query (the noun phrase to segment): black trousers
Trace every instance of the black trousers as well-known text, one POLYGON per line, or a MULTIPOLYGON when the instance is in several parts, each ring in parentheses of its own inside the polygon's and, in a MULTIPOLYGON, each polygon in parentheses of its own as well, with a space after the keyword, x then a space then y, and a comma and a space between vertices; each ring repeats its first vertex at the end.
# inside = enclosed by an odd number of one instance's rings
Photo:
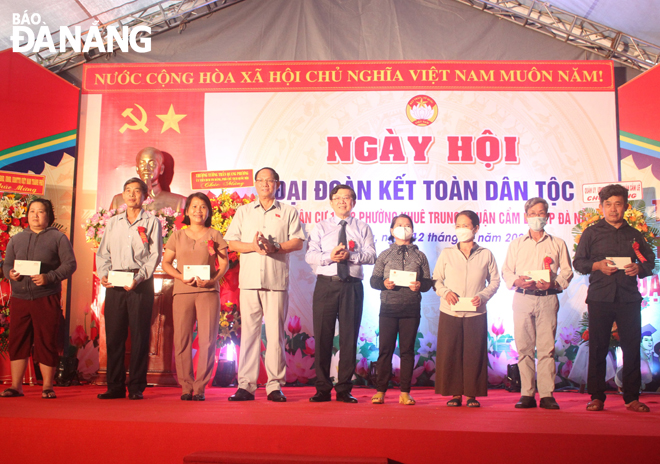
POLYGON ((487 336, 487 315, 484 313, 477 316, 465 317, 456 317, 440 312, 436 362, 436 393, 445 396, 453 396, 464 395, 470 397, 487 396, 488 369, 487 336))
POLYGON ((334 281, 324 276, 318 276, 313 296, 313 319, 315 342, 315 354, 316 388, 318 392, 326 394, 332 390, 333 384, 330 375, 330 369, 336 321, 339 320, 339 338, 340 356, 337 382, 334 389, 338 393, 349 393, 352 388, 352 378, 355 370, 357 343, 363 308, 363 288, 362 281, 357 279, 349 282, 334 281))
POLYGON ((626 404, 638 399, 641 385, 640 356, 641 330, 641 303, 601 302, 588 303, 589 327, 589 359, 587 385, 587 389, 592 399, 606 400, 606 357, 608 353, 612 326, 616 321, 623 355, 623 399, 626 404))
POLYGON ((108 288, 106 292, 105 307, 106 344, 107 348, 107 382, 109 391, 125 391, 127 386, 129 393, 143 392, 147 385, 147 374, 151 321, 154 299, 154 284, 152 278, 142 282, 133 290, 129 292, 119 287, 108 288), (129 381, 126 383, 126 371, 124 363, 126 341, 130 327, 131 339, 129 374, 129 381))
POLYGON ((399 337, 400 361, 400 392, 410 392, 411 386, 411 381, 414 367, 415 351, 415 344, 420 321, 420 317, 404 317, 406 318, 383 316, 379 316, 379 355, 377 365, 377 391, 382 392, 386 392, 391 375, 392 367, 392 358, 396 347, 397 333, 399 337))

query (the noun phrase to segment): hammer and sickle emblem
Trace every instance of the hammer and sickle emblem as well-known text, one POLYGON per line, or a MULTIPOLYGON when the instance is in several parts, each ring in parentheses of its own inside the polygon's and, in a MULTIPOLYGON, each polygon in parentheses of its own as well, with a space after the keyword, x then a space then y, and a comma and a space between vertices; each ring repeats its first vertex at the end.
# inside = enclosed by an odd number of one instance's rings
POLYGON ((136 125, 130 125, 126 122, 119 130, 120 133, 124 133, 127 129, 136 130, 142 130, 145 134, 149 130, 146 126, 147 118, 147 113, 140 105, 136 104, 134 105, 140 110, 141 114, 141 120, 132 114, 133 108, 129 108, 125 109, 122 113, 122 117, 129 117, 136 125))

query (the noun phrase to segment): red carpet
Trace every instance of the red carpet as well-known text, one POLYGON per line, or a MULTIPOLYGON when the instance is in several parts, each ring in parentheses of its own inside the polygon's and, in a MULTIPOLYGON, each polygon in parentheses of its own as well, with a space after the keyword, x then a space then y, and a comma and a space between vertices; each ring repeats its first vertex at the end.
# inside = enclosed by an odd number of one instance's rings
POLYGON ((256 402, 234 403, 226 401, 235 389, 208 388, 205 403, 179 401, 180 390, 173 388, 148 388, 142 401, 96 399, 96 394, 106 390, 100 386, 57 388, 58 400, 40 399, 40 387, 25 387, 25 398, 0 398, 0 427, 2 431, 0 462, 10 464, 47 463, 138 463, 181 464, 186 456, 202 451, 261 453, 318 456, 384 458, 403 463, 586 463, 660 462, 660 396, 643 395, 641 399, 649 405, 653 412, 645 414, 626 411, 620 396, 609 396, 604 412, 588 412, 584 409, 589 396, 575 393, 556 393, 561 411, 513 409, 519 395, 500 390, 491 390, 479 409, 445 407, 446 398, 436 396, 431 389, 414 389, 412 393, 419 403, 415 407, 397 404, 398 390, 391 390, 384 405, 372 405, 369 400, 375 389, 354 388, 359 404, 328 403, 312 404, 307 401, 314 391, 309 387, 283 389, 289 401, 282 405, 266 401, 264 389, 258 390, 256 402))

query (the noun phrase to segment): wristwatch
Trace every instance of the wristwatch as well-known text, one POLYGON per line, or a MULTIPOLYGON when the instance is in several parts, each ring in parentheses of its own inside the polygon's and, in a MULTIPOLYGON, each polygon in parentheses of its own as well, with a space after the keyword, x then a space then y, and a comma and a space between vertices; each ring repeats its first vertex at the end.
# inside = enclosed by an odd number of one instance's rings
POLYGON ((281 249, 281 245, 279 243, 275 242, 273 242, 273 246, 275 247, 275 253, 279 252, 281 249))

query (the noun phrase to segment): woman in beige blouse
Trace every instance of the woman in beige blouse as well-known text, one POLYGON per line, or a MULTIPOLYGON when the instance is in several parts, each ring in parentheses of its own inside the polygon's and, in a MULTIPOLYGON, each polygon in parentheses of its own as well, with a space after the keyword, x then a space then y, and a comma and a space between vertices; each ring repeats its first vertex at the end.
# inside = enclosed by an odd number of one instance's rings
POLYGON ((183 223, 190 227, 175 231, 167 243, 162 266, 165 271, 175 279, 173 309, 175 359, 178 380, 182 388, 181 400, 205 401, 205 388, 210 380, 215 360, 216 343, 219 326, 220 303, 219 296, 219 281, 228 269, 227 246, 221 233, 214 229, 210 228, 211 222, 212 207, 209 199, 205 194, 196 192, 190 195, 186 200, 183 223), (197 276, 184 279, 184 266, 208 266, 210 279, 204 281, 197 276), (199 350, 196 380, 193 373, 192 352, 193 333, 196 321, 199 350), (175 259, 178 267, 172 266, 175 259))
POLYGON ((487 326, 486 303, 496 292, 500 282, 497 265, 491 252, 487 249, 479 246, 474 240, 479 228, 479 217, 472 211, 467 210, 459 212, 455 220, 458 245, 443 250, 436 264, 433 275, 437 294, 442 298, 440 309, 436 364, 436 393, 446 396, 452 396, 446 406, 461 406, 463 394, 467 397, 467 407, 479 407, 480 403, 474 397, 487 395, 487 369, 488 365, 487 344, 487 326))

